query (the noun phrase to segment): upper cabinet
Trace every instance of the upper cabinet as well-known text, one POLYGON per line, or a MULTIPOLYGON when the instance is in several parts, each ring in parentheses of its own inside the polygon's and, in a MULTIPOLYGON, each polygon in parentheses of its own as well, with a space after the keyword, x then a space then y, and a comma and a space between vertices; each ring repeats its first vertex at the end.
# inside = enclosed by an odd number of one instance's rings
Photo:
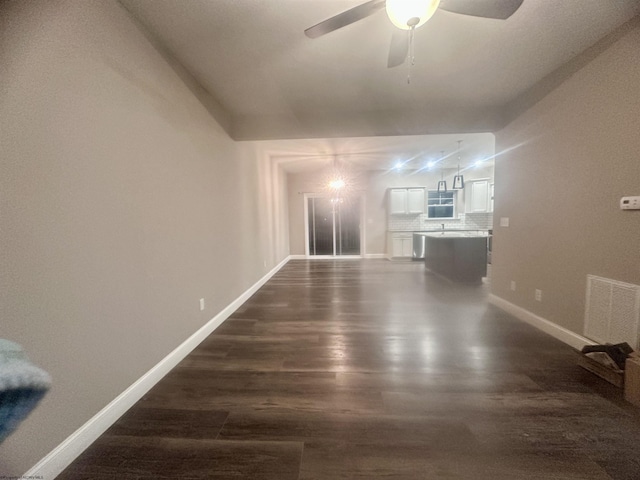
POLYGON ((489 179, 483 179, 481 180, 472 180, 465 182, 465 213, 484 213, 493 211, 493 185, 489 179))
POLYGON ((390 189, 389 194, 389 213, 393 215, 394 214, 407 214, 407 189, 390 189))
POLYGON ((389 212, 391 215, 408 214, 420 214, 425 212, 425 192, 424 188, 393 188, 389 190, 389 212))
POLYGON ((425 192, 424 188, 408 188, 407 191, 407 213, 414 214, 419 214, 424 213, 425 209, 425 192))

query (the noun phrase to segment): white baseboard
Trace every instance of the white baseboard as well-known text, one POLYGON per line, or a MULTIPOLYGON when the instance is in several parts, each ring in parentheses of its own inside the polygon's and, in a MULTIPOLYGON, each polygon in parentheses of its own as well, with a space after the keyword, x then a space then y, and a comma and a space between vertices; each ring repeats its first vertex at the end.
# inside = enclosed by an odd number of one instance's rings
POLYGON ((52 479, 58 475, 90 445, 173 368, 207 337, 290 260, 290 255, 276 266, 169 354, 66 439, 28 471, 22 478, 41 478, 52 479))
POLYGON ((294 260, 303 260, 307 259, 307 256, 305 255, 295 254, 297 255, 289 255, 289 259, 294 260))
POLYGON ((593 344, 592 341, 580 335, 539 316, 502 298, 490 293, 489 298, 490 303, 523 321, 531 325, 576 349, 581 350, 583 346, 593 344))
POLYGON ((364 258, 367 259, 383 259, 387 258, 386 254, 382 253, 383 254, 365 254, 364 258))

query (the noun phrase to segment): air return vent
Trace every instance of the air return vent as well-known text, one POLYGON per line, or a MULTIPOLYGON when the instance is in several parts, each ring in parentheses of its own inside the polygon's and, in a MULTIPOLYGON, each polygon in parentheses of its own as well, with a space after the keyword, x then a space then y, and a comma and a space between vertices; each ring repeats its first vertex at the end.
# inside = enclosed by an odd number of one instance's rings
POLYGON ((640 322, 640 286, 617 281, 592 275, 587 275, 586 307, 584 329, 584 335, 598 343, 617 343, 626 342, 637 351, 639 346, 638 337, 638 326, 640 322))

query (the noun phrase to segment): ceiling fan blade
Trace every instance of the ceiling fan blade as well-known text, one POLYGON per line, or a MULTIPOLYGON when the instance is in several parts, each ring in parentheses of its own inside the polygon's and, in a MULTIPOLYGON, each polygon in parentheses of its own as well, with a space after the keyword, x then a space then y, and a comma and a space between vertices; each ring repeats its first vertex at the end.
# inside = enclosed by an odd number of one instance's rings
POLYGON ((398 29, 394 29, 391 39, 387 68, 392 68, 403 64, 406 60, 409 49, 409 38, 408 31, 398 29))
POLYGON ((367 2, 350 9, 308 28, 304 31, 306 36, 310 38, 316 38, 363 19, 371 15, 381 9, 385 6, 386 0, 371 0, 367 2))
POLYGON ((519 9, 524 0, 440 0, 439 8, 450 12, 467 15, 486 18, 501 19, 503 20, 508 18, 519 9))

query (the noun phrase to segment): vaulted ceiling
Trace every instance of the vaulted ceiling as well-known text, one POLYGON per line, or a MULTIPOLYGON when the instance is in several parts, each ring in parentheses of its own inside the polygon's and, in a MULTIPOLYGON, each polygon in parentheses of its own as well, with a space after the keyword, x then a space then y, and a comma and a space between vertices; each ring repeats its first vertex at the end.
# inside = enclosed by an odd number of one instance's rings
POLYGON ((514 105, 544 79, 572 73, 561 68, 594 45, 616 35, 611 33, 640 12, 640 0, 526 0, 508 20, 493 20, 450 13, 441 9, 415 33, 415 63, 409 72, 407 64, 387 69, 390 40, 395 29, 383 9, 365 19, 313 40, 303 34, 306 28, 364 2, 357 0, 120 0, 159 48, 184 69, 230 136, 237 140, 290 139, 414 135, 453 134, 496 131, 504 125, 514 105))

